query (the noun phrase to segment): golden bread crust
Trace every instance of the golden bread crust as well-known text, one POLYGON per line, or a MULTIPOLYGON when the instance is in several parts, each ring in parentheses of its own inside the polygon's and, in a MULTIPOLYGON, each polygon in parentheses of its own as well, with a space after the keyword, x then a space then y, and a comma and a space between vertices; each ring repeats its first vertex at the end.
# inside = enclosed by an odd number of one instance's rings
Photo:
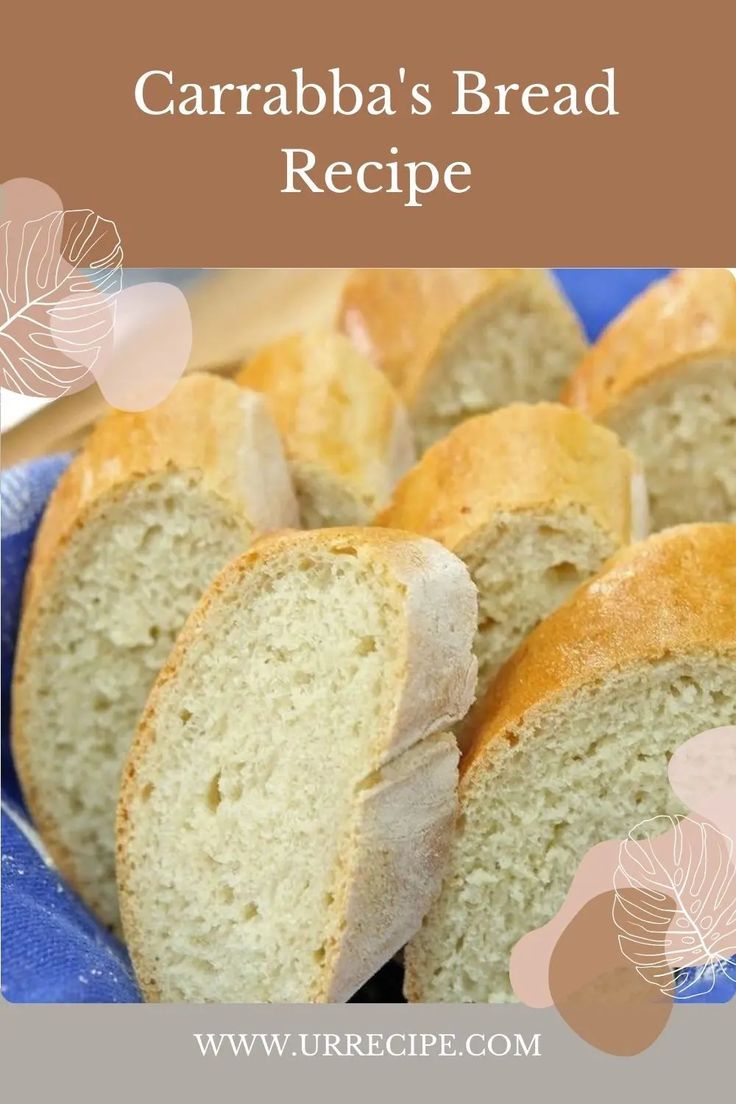
POLYGON ((574 693, 577 688, 604 678, 614 671, 635 664, 656 663, 669 655, 706 653, 736 656, 736 525, 703 523, 679 526, 662 532, 618 552, 595 577, 577 590, 569 600, 536 627, 499 673, 476 712, 470 747, 461 765, 462 785, 469 784, 475 771, 486 769, 495 742, 509 737, 528 711, 557 695, 574 693))
POLYGON ((532 405, 519 403, 467 420, 431 447, 397 486, 390 506, 378 516, 376 524, 424 533, 458 553, 466 541, 475 537, 498 512, 515 513, 555 512, 583 506, 617 545, 628 543, 631 526, 631 485, 638 466, 612 432, 559 404, 545 403, 532 405))
POLYGON ((235 378, 238 384, 263 394, 282 437, 289 460, 327 470, 359 494, 377 495, 384 502, 396 480, 413 461, 413 447, 408 420, 400 400, 384 374, 354 347, 345 336, 322 329, 286 338, 265 348, 244 366, 235 378))
POLYGON ((49 500, 35 541, 32 560, 26 578, 26 602, 43 583, 49 567, 74 530, 81 525, 92 506, 105 495, 115 492, 132 481, 166 470, 198 471, 206 487, 232 504, 239 512, 243 507, 242 443, 244 427, 243 409, 238 402, 239 392, 231 381, 203 373, 191 373, 179 382, 165 401, 146 412, 112 411, 98 423, 82 449, 63 474, 49 500))
POLYGON ((562 401, 584 410, 592 417, 603 420, 614 413, 619 404, 641 387, 677 372, 693 363, 736 354, 736 278, 726 269, 683 269, 649 287, 611 323, 580 363, 563 392, 562 401))
POLYGON ((548 271, 538 269, 498 268, 494 269, 378 269, 356 270, 346 282, 338 313, 338 325, 361 351, 372 358, 386 374, 410 409, 418 402, 425 387, 431 386, 433 365, 446 340, 467 313, 489 298, 497 298, 500 306, 506 295, 533 292, 535 300, 544 300, 569 317, 573 331, 579 330, 581 353, 586 344, 572 313, 548 271))

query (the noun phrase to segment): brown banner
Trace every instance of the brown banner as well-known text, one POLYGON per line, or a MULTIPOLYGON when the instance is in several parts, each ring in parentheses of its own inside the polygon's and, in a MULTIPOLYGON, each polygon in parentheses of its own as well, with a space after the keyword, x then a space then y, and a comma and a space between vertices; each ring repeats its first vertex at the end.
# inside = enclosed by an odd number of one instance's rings
MULTIPOLYGON (((128 266, 425 265, 733 264, 736 253, 733 162, 735 8, 730 0, 703 0, 692 6, 666 0, 564 0, 518 3, 395 0, 240 3, 211 0, 203 5, 133 0, 115 8, 85 0, 57 5, 8 4, 4 15, 2 91, 6 117, 0 155, 2 177, 37 177, 57 190, 66 208, 88 207, 118 224, 128 266), (308 150, 314 159, 313 181, 324 190, 286 193, 288 158, 283 149, 308 150), (326 89, 328 103, 318 115, 296 114, 296 68, 326 89), (363 109, 349 116, 331 113, 331 67, 363 95, 363 109), (485 81, 489 104, 485 113, 457 116, 459 70, 475 71, 464 80, 469 89, 485 81), (370 85, 388 84, 395 114, 369 112, 370 85), (225 89, 218 104, 211 84, 255 85, 240 115, 242 89, 225 89), (174 112, 152 116, 135 104, 136 83, 144 73, 156 70, 139 92, 149 110, 174 112), (181 114, 198 106, 185 84, 200 85, 202 114, 181 114), (418 187, 438 186, 411 203, 412 172, 418 187), (266 101, 277 111, 279 82, 287 114, 266 114, 266 101), (406 163, 431 162, 413 171, 406 163)), ((468 92, 466 107, 476 110, 485 102, 468 92)), ((306 91, 307 110, 318 104, 319 92, 306 91)), ((342 110, 349 110, 354 92, 343 89, 342 110)))

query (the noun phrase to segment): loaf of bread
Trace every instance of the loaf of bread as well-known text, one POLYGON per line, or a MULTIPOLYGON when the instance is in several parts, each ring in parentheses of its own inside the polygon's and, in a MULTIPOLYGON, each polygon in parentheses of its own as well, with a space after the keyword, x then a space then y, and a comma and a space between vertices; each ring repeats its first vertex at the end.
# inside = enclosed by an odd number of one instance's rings
POLYGON ((558 404, 544 403, 533 405, 515 404, 464 422, 430 448, 397 487, 390 507, 379 517, 378 523, 424 534, 439 541, 464 561, 479 591, 479 621, 474 648, 479 662, 478 695, 482 695, 496 672, 529 631, 568 596, 574 588, 597 571, 611 554, 634 538, 646 536, 646 493, 637 465, 613 433, 578 412, 558 404))
POLYGON ((457 747, 445 730, 465 712, 476 680, 472 644, 476 615, 475 590, 462 563, 433 541, 387 530, 345 528, 276 535, 263 539, 221 573, 189 620, 151 694, 125 770, 118 816, 118 873, 124 930, 141 988, 149 1001, 324 1002, 345 1000, 416 931, 440 884, 455 808, 457 747))
POLYGON ((580 364, 563 393, 564 399, 613 429, 640 458, 645 467, 654 529, 691 521, 736 521, 736 278, 726 269, 683 269, 648 289, 610 325, 580 364))
POLYGON ((407 405, 420 452, 464 419, 516 401, 553 400, 587 348, 578 320, 549 272, 540 269, 380 269, 356 271, 347 282, 339 311, 339 324, 356 345, 383 369, 407 405))
POLYGON ((522 936, 545 923, 558 911, 582 856, 598 841, 625 837, 639 822, 654 815, 682 812, 668 783, 667 762, 674 749, 698 731, 736 721, 736 525, 701 525, 677 527, 626 548, 532 632, 499 674, 478 714, 474 742, 461 768, 459 825, 440 898, 406 952, 406 993, 414 1001, 497 1001, 511 998, 508 971, 510 951, 522 936))
POLYGON ((385 505, 398 478, 414 461, 414 447, 407 415, 396 393, 384 375, 342 335, 322 330, 281 340, 262 351, 238 374, 237 383, 262 393, 284 441, 305 528, 369 523, 378 509, 385 505))
POLYGON ((189 612, 217 571, 264 530, 298 523, 296 503, 279 437, 261 397, 214 376, 190 375, 180 382, 163 404, 143 414, 113 412, 100 423, 58 483, 41 524, 28 572, 13 691, 13 749, 22 785, 32 816, 61 872, 105 923, 116 925, 117 911, 114 866, 114 820, 122 763, 151 686, 189 612))

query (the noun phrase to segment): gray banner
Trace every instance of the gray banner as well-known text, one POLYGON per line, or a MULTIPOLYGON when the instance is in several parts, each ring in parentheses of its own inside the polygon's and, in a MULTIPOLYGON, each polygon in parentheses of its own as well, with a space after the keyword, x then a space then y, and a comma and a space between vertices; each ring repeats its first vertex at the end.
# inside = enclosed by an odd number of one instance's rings
POLYGON ((539 1012, 516 1006, 359 1005, 337 1006, 0 1006, 0 1033, 4 1087, 32 1102, 68 1097, 83 1102, 175 1099, 179 1102, 241 1099, 256 1092, 278 1101, 319 1093, 320 1101, 383 1102, 418 1093, 421 1101, 446 1101, 464 1092, 471 1099, 491 1099, 499 1092, 513 1092, 512 1100, 557 1099, 603 1102, 624 1099, 700 1100, 714 1091, 725 1094, 733 1071, 736 1001, 726 1006, 677 1006, 663 1035, 647 1052, 630 1059, 604 1055, 578 1039, 554 1011, 539 1012), (347 1046, 348 1032, 361 1037, 352 1043, 368 1049, 372 1032, 381 1034, 374 1047, 385 1047, 393 1032, 392 1047, 422 1048, 421 1034, 453 1036, 444 1049, 480 1051, 487 1043, 500 1056, 439 1056, 439 1042, 425 1041, 434 1053, 425 1057, 309 1057, 299 1051, 347 1046), (200 1051, 209 1033, 245 1034, 253 1052, 235 1054, 228 1038, 217 1055, 200 1051), (250 1035, 278 1036, 284 1055, 265 1055, 262 1043, 250 1035))

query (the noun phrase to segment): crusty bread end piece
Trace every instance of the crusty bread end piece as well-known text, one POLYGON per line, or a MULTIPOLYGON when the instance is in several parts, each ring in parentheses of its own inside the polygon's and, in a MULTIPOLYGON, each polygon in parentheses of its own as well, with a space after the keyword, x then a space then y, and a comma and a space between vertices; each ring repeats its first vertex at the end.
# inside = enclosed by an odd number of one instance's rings
POLYGON ((413 439, 405 409, 386 376, 341 334, 319 330, 281 340, 263 350, 242 369, 235 381, 263 394, 283 439, 299 502, 304 528, 369 523, 377 511, 387 503, 397 479, 410 467, 414 459, 413 439))
POLYGON ((562 903, 580 861, 589 848, 602 840, 621 838, 647 817, 682 812, 668 783, 667 762, 674 749, 697 732, 736 721, 736 525, 689 525, 666 531, 618 553, 606 567, 533 631, 497 677, 479 712, 473 744, 461 767, 460 815, 442 893, 406 952, 406 993, 412 1001, 495 1001, 511 999, 508 969, 511 950, 521 937, 550 920, 562 903))
POLYGON ((12 729, 13 750, 23 790, 34 820, 61 871, 103 921, 114 926, 118 920, 114 866, 114 818, 122 763, 150 688, 189 612, 217 571, 262 531, 298 522, 296 504, 279 438, 262 398, 214 376, 194 374, 183 379, 164 402, 146 413, 113 412, 100 422, 58 483, 41 523, 27 575, 23 616, 15 664, 12 729))
POLYGON ((654 530, 690 521, 736 521, 736 278, 727 269, 686 269, 650 287, 614 320, 582 361, 563 392, 564 400, 612 428, 643 462, 649 489, 654 530))
POLYGON ((386 373, 408 407, 420 453, 462 420, 518 400, 533 401, 556 398, 563 384, 587 347, 580 323, 549 272, 535 269, 358 269, 346 283, 339 312, 339 324, 360 350, 370 356, 386 373))
POLYGON ((221 572, 186 626, 151 695, 127 764, 118 813, 118 875, 125 932, 138 978, 149 1001, 318 1002, 345 1000, 414 933, 439 886, 455 810, 457 747, 446 731, 468 707, 476 678, 472 642, 476 613, 475 590, 462 563, 434 541, 388 530, 345 528, 286 534, 265 538, 221 572))
POLYGON ((397 487, 390 507, 379 516, 378 523, 421 533, 439 541, 464 561, 479 591, 479 620, 474 649, 479 661, 478 696, 482 696, 497 671, 529 631, 597 570, 617 549, 647 534, 646 493, 637 463, 612 432, 560 404, 542 403, 534 405, 515 404, 464 422, 430 448, 397 487))

